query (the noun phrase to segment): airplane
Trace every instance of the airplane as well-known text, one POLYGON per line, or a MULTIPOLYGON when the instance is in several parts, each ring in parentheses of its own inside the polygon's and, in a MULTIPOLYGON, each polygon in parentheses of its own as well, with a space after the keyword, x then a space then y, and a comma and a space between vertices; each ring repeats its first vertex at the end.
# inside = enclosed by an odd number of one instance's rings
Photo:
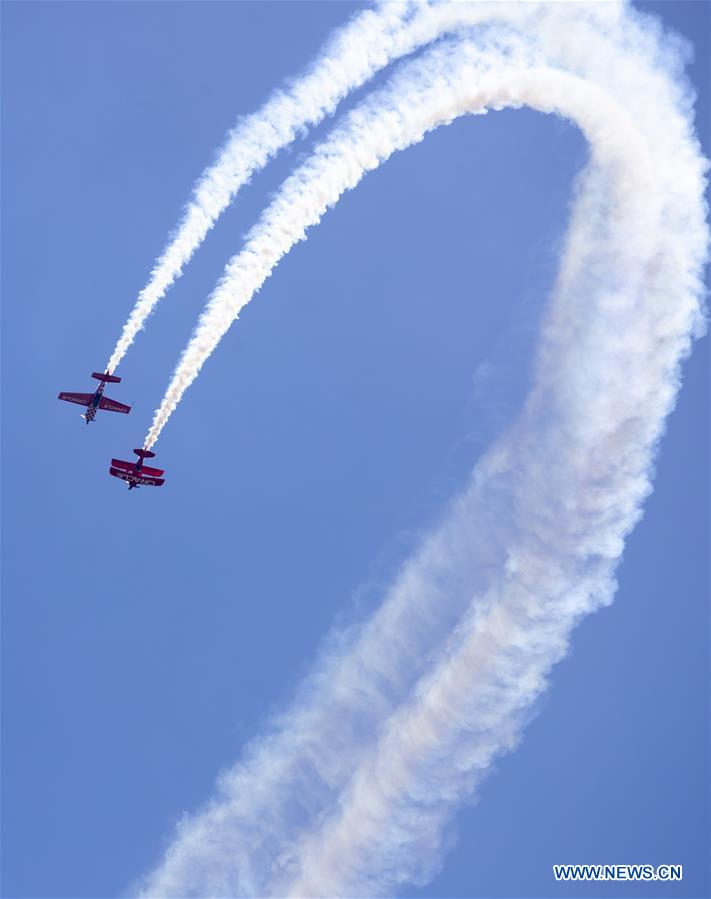
POLYGON ((145 458, 155 458, 155 453, 145 449, 134 449, 133 452, 139 457, 137 462, 133 462, 116 459, 111 459, 110 475, 114 476, 127 482, 129 490, 143 486, 162 486, 165 479, 160 476, 164 474, 164 470, 156 469, 144 465, 145 458))
POLYGON ((93 394, 85 393, 59 392, 58 399, 81 405, 87 406, 87 412, 82 416, 88 424, 94 420, 98 409, 128 414, 132 407, 103 396, 106 383, 119 383, 122 378, 112 375, 107 371, 103 373, 93 372, 91 376, 101 382, 93 394))

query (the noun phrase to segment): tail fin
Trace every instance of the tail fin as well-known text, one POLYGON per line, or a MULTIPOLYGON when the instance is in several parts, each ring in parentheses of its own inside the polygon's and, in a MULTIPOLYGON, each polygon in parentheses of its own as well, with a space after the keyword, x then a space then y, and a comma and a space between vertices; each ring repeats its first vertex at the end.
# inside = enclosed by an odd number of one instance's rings
POLYGON ((121 378, 110 374, 109 375, 108 371, 104 373, 92 372, 92 377, 102 382, 117 383, 121 383, 121 378))
POLYGON ((145 449, 134 449, 133 451, 140 459, 147 458, 154 458, 156 454, 155 453, 145 449))

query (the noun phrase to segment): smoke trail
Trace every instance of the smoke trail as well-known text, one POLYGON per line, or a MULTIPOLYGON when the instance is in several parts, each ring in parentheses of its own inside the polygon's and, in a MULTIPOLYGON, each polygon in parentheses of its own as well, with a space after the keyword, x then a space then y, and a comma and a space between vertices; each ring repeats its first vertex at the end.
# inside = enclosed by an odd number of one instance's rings
POLYGON ((107 364, 107 369, 113 371, 119 364, 150 313, 182 271, 215 222, 242 186, 282 148, 293 142, 300 130, 317 123, 334 110, 343 97, 385 64, 393 33, 401 27, 410 9, 410 3, 385 3, 380 9, 363 11, 335 35, 308 73, 286 90, 276 92, 260 111, 244 118, 229 135, 214 164, 207 168, 195 186, 192 198, 177 229, 152 270, 148 283, 141 291, 107 364))
MULTIPOLYGON (((566 272, 560 279, 545 324, 545 338, 538 355, 534 390, 521 417, 493 450, 496 479, 508 485, 511 495, 503 508, 516 510, 509 530, 506 561, 481 592, 474 589, 472 601, 431 670, 423 675, 409 698, 385 720, 337 798, 310 827, 290 838, 267 884, 269 896, 387 895, 405 883, 425 883, 441 860, 443 831, 457 801, 472 795, 496 756, 516 746, 535 699, 545 688, 551 667, 566 653, 572 629, 581 617, 613 599, 614 570, 650 486, 650 455, 674 396, 680 356, 688 350, 688 329, 694 318, 693 294, 685 296, 673 285, 689 271, 674 258, 688 233, 678 229, 673 240, 662 239, 661 228, 670 222, 670 211, 650 184, 638 183, 645 196, 639 205, 608 194, 629 188, 622 171, 614 179, 604 166, 588 171, 566 252, 566 272), (627 239, 638 228, 650 246, 636 261, 626 253, 627 239), (569 328, 587 315, 589 327, 575 338, 569 328), (666 308, 670 298, 686 300, 677 309, 666 308)), ((473 473, 476 480, 492 478, 490 458, 473 473)))
POLYGON ((154 265, 148 283, 141 291, 107 364, 107 370, 115 371, 144 322, 186 265, 209 231, 243 185, 281 149, 292 143, 300 131, 317 124, 334 111, 344 96, 365 83, 383 67, 443 34, 465 26, 472 27, 490 19, 506 21, 513 17, 519 20, 535 15, 541 5, 537 2, 504 4, 476 3, 430 5, 412 2, 390 2, 386 0, 376 9, 362 12, 336 34, 305 76, 294 82, 288 90, 278 92, 256 113, 244 118, 231 132, 215 163, 206 169, 196 186, 183 218, 167 246, 154 265))
MULTIPOLYGON (((344 127, 337 128, 331 138, 318 147, 310 162, 289 178, 250 236, 244 250, 231 260, 212 295, 177 368, 147 436, 147 446, 152 447, 170 415, 227 329, 284 255, 346 190, 353 188, 365 173, 375 168, 396 151, 422 139, 424 133, 458 114, 449 94, 448 67, 457 63, 450 59, 452 47, 444 47, 405 69, 388 87, 347 117, 344 127), (406 121, 410 106, 419 104, 419 94, 428 89, 431 96, 430 122, 406 121)), ((609 71, 601 65, 629 64, 629 49, 625 46, 622 60, 610 60, 610 51, 594 54, 596 43, 605 51, 605 33, 615 22, 616 6, 591 7, 575 5, 573 19, 568 4, 539 6, 537 17, 533 20, 528 5, 511 4, 510 11, 521 10, 520 26, 527 30, 536 22, 539 41, 527 41, 510 30, 491 29, 478 44, 459 45, 458 53, 468 55, 469 76, 473 85, 500 49, 506 49, 513 66, 528 66, 544 60, 574 73, 590 76, 589 68, 597 66, 595 78, 609 78, 609 71), (576 47, 586 47, 586 54, 577 59, 576 47), (561 40, 561 35, 576 36, 576 40, 561 40)), ((420 30, 430 34, 438 28, 452 29, 457 21, 451 17, 469 4, 435 6, 440 18, 420 30)), ((646 104, 645 98, 632 94, 625 105, 646 104)), ((653 79, 655 73, 645 64, 644 71, 653 79)), ((625 35, 627 41, 639 40, 638 36, 625 35)), ((464 17, 464 22, 469 26, 472 17, 464 17)), ((499 20, 498 4, 495 22, 499 20)))
POLYGON ((443 47, 403 71, 389 87, 359 109, 287 184, 223 279, 180 366, 192 378, 261 278, 338 196, 388 155, 463 112, 523 103, 545 111, 557 111, 576 120, 591 143, 591 164, 580 181, 558 283, 544 322, 532 392, 522 415, 476 467, 469 486, 403 571, 374 618, 333 646, 302 690, 299 700, 249 752, 245 761, 222 777, 218 795, 203 813, 183 823, 161 866, 146 880, 145 895, 377 895, 428 877, 440 856, 441 830, 457 801, 470 794, 495 755, 515 745, 532 699, 542 690, 551 667, 563 653, 576 620, 613 597, 614 569, 649 487, 650 457, 678 388, 678 366, 699 320, 700 276, 707 240, 702 197, 704 164, 689 125, 689 101, 674 80, 675 54, 631 16, 611 35, 584 22, 586 60, 574 60, 579 44, 547 28, 536 48, 509 42, 502 57, 480 46, 443 47), (541 66, 541 47, 548 58, 577 72, 588 66, 589 80, 541 66), (251 273, 253 281, 233 295, 234 281, 251 273))

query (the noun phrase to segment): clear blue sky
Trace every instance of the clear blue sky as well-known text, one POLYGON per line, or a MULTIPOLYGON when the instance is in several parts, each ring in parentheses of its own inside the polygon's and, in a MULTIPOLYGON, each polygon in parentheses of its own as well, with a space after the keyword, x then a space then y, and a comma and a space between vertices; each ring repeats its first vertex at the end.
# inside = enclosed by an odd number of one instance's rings
MULTIPOLYGON (((285 702, 331 624, 376 593, 521 401, 540 308, 552 281, 573 177, 586 156, 582 139, 573 126, 523 110, 458 121, 368 176, 282 264, 209 362, 159 440, 157 463, 168 470, 165 488, 130 493, 107 474, 108 460, 139 444, 205 297, 264 204, 310 142, 283 154, 242 193, 139 337, 109 395, 136 405, 128 418, 103 413, 87 428, 74 407, 56 401, 58 390, 89 390, 91 370, 101 368, 195 180, 238 115, 252 112, 285 77, 301 72, 331 30, 358 6, 344 3, 5 3, 3 7, 3 513, 2 875, 4 897, 107 897, 117 895, 158 859, 178 818, 207 799, 218 770, 234 761, 270 711, 285 702)), ((709 798, 708 423, 708 339, 696 344, 659 458, 654 493, 626 549, 616 603, 583 623, 518 751, 500 762, 477 803, 458 816, 458 839, 442 872, 419 896, 709 896, 709 798), (681 885, 555 885, 552 862, 683 863, 685 878, 681 885)), ((710 5, 679 2, 643 4, 695 42, 700 134, 709 156, 710 5)))

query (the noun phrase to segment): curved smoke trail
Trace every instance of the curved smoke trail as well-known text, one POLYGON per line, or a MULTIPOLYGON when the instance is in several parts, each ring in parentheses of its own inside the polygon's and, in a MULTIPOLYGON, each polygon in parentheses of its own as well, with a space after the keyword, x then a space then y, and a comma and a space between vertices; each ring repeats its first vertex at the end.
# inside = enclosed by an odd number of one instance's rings
POLYGON ((471 794, 496 755, 516 745, 529 710, 580 617, 612 599, 616 564, 650 487, 650 459, 677 391, 680 364, 700 319, 701 276, 708 240, 703 199, 705 165, 690 127, 690 101, 680 84, 675 51, 634 15, 625 14, 612 31, 585 21, 557 33, 553 15, 535 35, 492 34, 477 41, 441 47, 403 69, 386 88, 361 106, 284 186, 215 291, 183 358, 149 436, 153 442, 181 395, 239 311, 282 256, 344 191, 394 152, 461 114, 520 104, 573 118, 590 141, 591 159, 579 182, 559 277, 544 319, 531 393, 522 414, 476 466, 467 488, 403 570, 373 618, 335 644, 310 677, 296 703, 221 781, 218 794, 204 811, 184 822, 160 866, 145 880, 144 895, 377 895, 428 878, 441 855, 441 830, 460 800, 471 794))
MULTIPOLYGON (((478 41, 468 39, 469 55, 478 54, 479 63, 470 58, 473 78, 486 63, 486 54, 506 47, 513 66, 540 62, 600 85, 645 129, 647 139, 665 145, 671 140, 663 125, 666 114, 679 116, 690 104, 675 78, 680 67, 678 47, 660 45, 653 30, 644 30, 640 18, 616 4, 492 4, 444 3, 425 8, 406 29, 407 39, 396 43, 402 48, 461 27, 467 33, 473 24, 487 25, 478 41)), ((376 167, 393 153, 422 138, 422 134, 410 137, 398 124, 403 114, 403 92, 415 93, 438 78, 445 93, 449 51, 446 47, 430 64, 412 64, 386 88, 353 112, 315 152, 310 162, 290 177, 249 236, 245 249, 231 260, 208 302, 195 332, 181 358, 148 433, 146 446, 152 447, 183 394, 226 331, 281 258, 346 190, 351 189, 365 172, 376 167), (327 193, 318 182, 330 179, 341 185, 325 203, 320 201, 327 193), (371 129, 378 135, 369 142, 363 133, 371 129), (360 159, 352 147, 362 147, 360 159)), ((678 158, 683 161, 692 151, 677 139, 678 158)))
POLYGON ((337 33, 306 76, 296 81, 289 89, 276 92, 259 112, 244 118, 231 132, 215 163, 208 167, 195 186, 193 196, 175 233, 154 266, 147 284, 141 291, 107 364, 107 370, 114 372, 147 318, 183 269, 216 221, 242 186, 282 148, 292 143, 302 129, 317 123, 334 110, 342 98, 356 86, 365 82, 388 61, 394 34, 399 34, 412 5, 404 2, 385 3, 379 10, 367 10, 355 16, 352 22, 337 33))
MULTIPOLYGON (((244 118, 231 132, 215 163, 207 168, 195 186, 192 198, 173 236, 154 266, 147 284, 140 292, 107 364, 107 371, 115 371, 150 314, 182 271, 217 220, 245 183, 281 149, 291 144, 300 132, 317 124, 334 111, 345 96, 368 81, 382 68, 442 35, 464 27, 475 27, 485 22, 546 18, 546 3, 533 2, 504 4, 483 2, 454 4, 429 4, 420 2, 385 0, 375 9, 362 12, 336 34, 305 76, 295 81, 289 89, 277 92, 258 112, 244 118)), ((611 11, 599 9, 594 15, 609 18, 611 11)))

